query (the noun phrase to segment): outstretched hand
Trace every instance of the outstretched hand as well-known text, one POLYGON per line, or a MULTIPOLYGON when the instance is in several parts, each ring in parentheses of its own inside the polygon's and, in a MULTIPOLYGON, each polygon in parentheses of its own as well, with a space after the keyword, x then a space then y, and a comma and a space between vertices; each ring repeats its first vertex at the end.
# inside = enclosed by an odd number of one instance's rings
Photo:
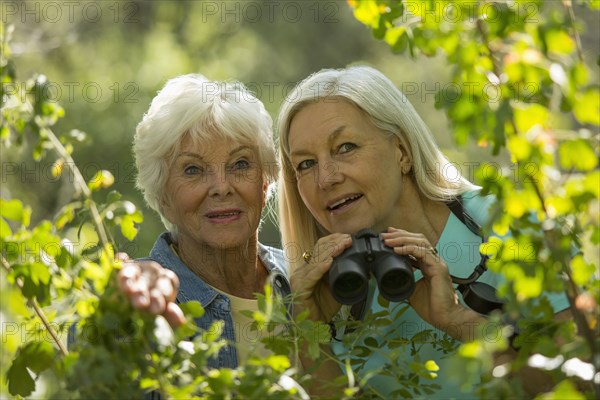
POLYGON ((176 274, 153 261, 139 261, 131 260, 125 253, 120 253, 116 256, 123 262, 123 266, 117 276, 118 289, 124 294, 135 308, 156 315, 162 315, 174 329, 186 321, 183 313, 179 306, 174 302, 179 288, 179 280, 176 274))

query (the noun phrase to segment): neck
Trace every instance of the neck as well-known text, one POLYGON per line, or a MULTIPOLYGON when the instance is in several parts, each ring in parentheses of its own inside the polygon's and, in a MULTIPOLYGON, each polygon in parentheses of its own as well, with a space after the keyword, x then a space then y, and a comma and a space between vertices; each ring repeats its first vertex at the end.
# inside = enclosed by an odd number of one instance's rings
POLYGON ((424 196, 417 190, 416 186, 411 184, 404 187, 405 195, 402 202, 399 206, 400 211, 396 219, 397 226, 393 226, 410 232, 423 234, 432 245, 436 245, 443 231, 449 217, 450 211, 445 202, 431 200, 424 196))
POLYGON ((177 245, 178 254, 184 264, 208 284, 226 293, 243 298, 254 298, 256 292, 263 293, 268 274, 258 255, 258 239, 254 235, 249 241, 239 246, 224 248, 220 248, 186 241, 186 238, 178 238, 177 245))

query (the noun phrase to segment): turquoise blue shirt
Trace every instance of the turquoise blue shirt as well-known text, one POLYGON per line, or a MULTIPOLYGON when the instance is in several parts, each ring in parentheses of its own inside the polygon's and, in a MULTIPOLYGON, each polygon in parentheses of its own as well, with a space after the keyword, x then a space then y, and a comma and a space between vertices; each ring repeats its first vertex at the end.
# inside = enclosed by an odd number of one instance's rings
MULTIPOLYGON (((483 239, 470 230, 451 212, 436 247, 439 254, 447 264, 451 275, 467 279, 481 259, 479 249, 483 239)), ((420 343, 417 357, 420 363, 433 359, 440 368, 437 379, 427 383, 435 383, 441 386, 441 390, 422 398, 433 399, 476 399, 474 394, 461 392, 458 386, 448 378, 453 373, 447 366, 447 355, 429 343, 420 343)), ((373 338, 390 334, 391 332, 399 338, 411 339, 421 332, 428 330, 437 332, 439 338, 444 334, 420 318, 410 306, 391 302, 388 311, 407 308, 404 312, 387 326, 372 326, 373 338)), ((495 200, 492 196, 482 197, 475 192, 463 194, 463 205, 468 214, 480 225, 484 226, 489 216, 489 210, 495 200)), ((400 388, 401 383, 390 377, 379 374, 368 379, 369 385, 386 398, 391 398, 391 392, 400 388)), ((383 346, 379 351, 372 354, 361 371, 366 371, 382 367, 388 359, 385 355, 398 350, 383 346)), ((377 301, 379 293, 373 278, 371 279, 370 290, 367 299, 367 307, 374 313, 385 310, 377 301)), ((561 294, 547 294, 556 313, 568 307, 567 297, 561 294)), ((478 280, 497 287, 503 277, 487 270, 478 280)), ((332 351, 339 355, 347 351, 341 342, 332 342, 332 351)), ((417 360, 410 353, 409 346, 405 346, 405 353, 402 359, 408 361, 417 360)), ((487 331, 488 339, 494 341, 494 335, 500 335, 499 331, 492 329, 487 331)), ((422 278, 420 271, 415 271, 415 281, 422 278)), ((456 329, 466 329, 457 325, 456 329)), ((495 340, 500 340, 500 336, 496 336, 495 340)))

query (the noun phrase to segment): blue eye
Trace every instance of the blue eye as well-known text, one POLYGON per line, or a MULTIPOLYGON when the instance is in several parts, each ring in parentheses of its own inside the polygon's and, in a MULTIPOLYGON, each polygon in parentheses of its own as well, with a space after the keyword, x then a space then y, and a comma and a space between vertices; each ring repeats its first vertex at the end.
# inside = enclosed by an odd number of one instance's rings
POLYGON ((343 144, 339 146, 338 151, 341 153, 346 153, 353 150, 357 148, 357 145, 356 145, 352 143, 343 143, 343 144))
POLYGON ((195 166, 189 166, 185 168, 184 173, 187 175, 192 175, 202 173, 204 170, 202 168, 195 166))
POLYGON ((312 167, 317 164, 316 163, 315 160, 308 159, 301 162, 297 165, 296 170, 299 172, 308 169, 312 167))
POLYGON ((239 159, 227 168, 231 171, 240 170, 244 170, 250 168, 251 165, 250 162, 244 159, 239 159))

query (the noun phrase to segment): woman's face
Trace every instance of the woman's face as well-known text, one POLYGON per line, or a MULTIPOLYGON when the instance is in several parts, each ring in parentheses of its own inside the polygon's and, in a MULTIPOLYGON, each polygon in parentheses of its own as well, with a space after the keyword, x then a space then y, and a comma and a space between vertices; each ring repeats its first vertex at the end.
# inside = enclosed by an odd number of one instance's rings
POLYGON ((351 103, 336 99, 327 99, 307 106, 297 113, 291 122, 289 134, 289 147, 292 164, 296 171, 298 190, 303 201, 317 221, 329 232, 353 233, 363 228, 371 228, 379 232, 390 226, 398 226, 401 216, 403 175, 401 166, 410 164, 410 159, 395 137, 391 138, 373 124, 365 114, 351 103))
POLYGON ((162 205, 164 214, 170 222, 178 227, 178 241, 221 248, 226 248, 244 244, 256 234, 265 200, 267 185, 263 178, 262 169, 257 151, 254 146, 243 144, 229 140, 215 139, 201 146, 186 136, 169 167, 165 198, 162 205))

